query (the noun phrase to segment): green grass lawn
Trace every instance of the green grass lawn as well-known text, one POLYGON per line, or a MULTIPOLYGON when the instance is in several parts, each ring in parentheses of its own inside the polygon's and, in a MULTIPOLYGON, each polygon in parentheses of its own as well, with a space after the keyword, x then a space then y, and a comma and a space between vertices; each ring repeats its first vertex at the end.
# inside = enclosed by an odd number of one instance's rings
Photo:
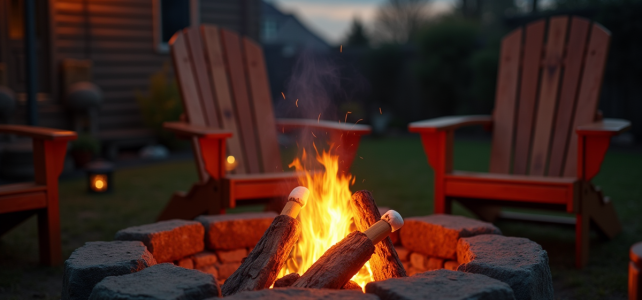
MULTIPOLYGON (((605 298, 626 299, 627 283, 628 249, 635 242, 642 241, 642 155, 612 151, 608 153, 600 173, 594 180, 613 200, 625 230, 613 240, 605 241, 595 235, 592 240, 589 266, 581 270, 574 269, 574 230, 568 227, 548 226, 509 222, 501 222, 497 224, 505 235, 526 237, 540 243, 548 252, 557 297, 561 299, 600 299, 605 298)), ((174 191, 185 190, 197 179, 193 160, 183 162, 161 163, 150 166, 117 170, 115 177, 115 191, 108 195, 89 195, 85 193, 85 183, 82 179, 64 180, 60 182, 60 200, 63 252, 65 258, 87 241, 112 240, 117 231, 126 227, 154 222, 156 217, 174 191)), ((399 137, 380 139, 365 139, 360 146, 358 156, 353 165, 352 172, 357 178, 352 191, 364 189, 372 191, 378 204, 396 209, 405 217, 432 214, 433 176, 418 137, 399 137)), ((0 239, 0 299, 22 299, 26 298, 59 299, 62 280, 62 267, 50 268, 37 266, 37 235, 35 217, 0 239)), ((456 141, 455 146, 455 169, 487 172, 490 146, 486 141, 456 141)), ((471 216, 469 212, 456 205, 454 209, 455 214, 471 216)), ((285 150, 285 162, 291 161, 293 155, 285 150)))

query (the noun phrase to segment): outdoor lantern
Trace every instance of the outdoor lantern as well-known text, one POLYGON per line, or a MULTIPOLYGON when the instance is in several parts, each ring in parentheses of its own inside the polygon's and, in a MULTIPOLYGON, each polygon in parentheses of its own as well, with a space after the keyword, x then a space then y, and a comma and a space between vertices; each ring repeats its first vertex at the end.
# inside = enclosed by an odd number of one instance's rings
POLYGON ((96 161, 88 164, 86 168, 87 175, 88 189, 88 193, 105 193, 110 192, 113 188, 113 182, 112 178, 113 170, 113 166, 111 163, 104 161, 96 161))
POLYGON ((226 171, 228 171, 228 172, 233 170, 237 167, 238 163, 238 162, 235 158, 235 157, 230 155, 230 156, 227 157, 225 165, 226 171))

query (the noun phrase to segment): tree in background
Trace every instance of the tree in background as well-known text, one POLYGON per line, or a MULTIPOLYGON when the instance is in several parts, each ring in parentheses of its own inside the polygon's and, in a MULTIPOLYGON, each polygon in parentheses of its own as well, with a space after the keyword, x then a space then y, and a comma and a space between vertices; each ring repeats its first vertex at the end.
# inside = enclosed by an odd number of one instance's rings
POLYGON ((426 23, 427 17, 427 5, 430 0, 387 0, 383 5, 379 7, 375 20, 375 30, 377 33, 377 39, 383 42, 405 43, 414 38, 421 28, 426 23))
POLYGON ((366 47, 370 45, 369 39, 366 33, 362 22, 359 18, 355 17, 352 22, 352 24, 345 43, 347 45, 355 47, 366 47))
POLYGON ((433 24, 420 34, 419 43, 419 53, 422 58, 417 67, 417 75, 425 94, 425 99, 430 105, 430 114, 434 116, 453 115, 461 112, 462 108, 469 105, 472 100, 471 86, 473 75, 471 67, 471 58, 478 49, 479 32, 475 23, 458 18, 445 18, 440 22, 433 24))

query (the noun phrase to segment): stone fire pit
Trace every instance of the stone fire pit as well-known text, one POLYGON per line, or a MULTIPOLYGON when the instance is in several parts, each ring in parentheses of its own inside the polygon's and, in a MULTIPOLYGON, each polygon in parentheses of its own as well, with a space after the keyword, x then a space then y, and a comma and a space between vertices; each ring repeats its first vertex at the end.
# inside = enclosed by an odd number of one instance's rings
MULTIPOLYGON (((206 299, 220 296, 220 285, 236 270, 277 214, 273 213, 245 213, 230 215, 202 216, 193 221, 179 220, 166 221, 123 229, 116 234, 115 241, 88 243, 74 251, 65 264, 62 299, 206 299)), ((491 224, 459 216, 443 215, 405 218, 405 226, 392 237, 395 247, 410 277, 368 283, 365 293, 353 290, 322 290, 283 288, 240 293, 226 298, 233 299, 553 299, 553 291, 547 253, 536 243, 524 238, 502 236, 500 230, 491 224)))

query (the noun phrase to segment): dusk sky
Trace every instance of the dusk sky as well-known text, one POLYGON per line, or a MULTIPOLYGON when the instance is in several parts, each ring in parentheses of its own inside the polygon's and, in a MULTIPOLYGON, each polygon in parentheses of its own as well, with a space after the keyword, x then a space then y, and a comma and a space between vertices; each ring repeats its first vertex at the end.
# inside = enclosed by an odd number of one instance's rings
MULTIPOLYGON (((376 14, 377 7, 386 0, 269 0, 286 13, 293 13, 305 24, 312 30, 320 35, 331 43, 338 43, 342 41, 346 35, 353 17, 358 16, 366 25, 370 25, 376 14)), ((450 10, 454 4, 456 0, 433 0, 430 5, 431 11, 436 13, 450 10)))

